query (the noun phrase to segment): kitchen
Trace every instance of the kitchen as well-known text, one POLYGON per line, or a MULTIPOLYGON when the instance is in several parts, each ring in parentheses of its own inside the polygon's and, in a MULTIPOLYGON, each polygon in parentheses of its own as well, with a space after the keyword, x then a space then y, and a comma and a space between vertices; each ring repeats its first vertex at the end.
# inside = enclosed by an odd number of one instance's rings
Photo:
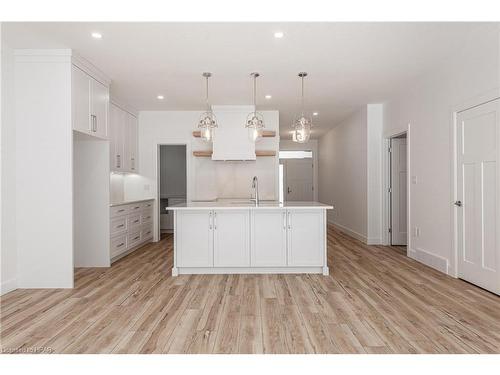
POLYGON ((499 111, 496 86, 500 87, 500 26, 496 23, 216 23, 2 22, 2 310, 2 346, 12 348, 45 347, 63 353, 495 353, 499 341, 491 327, 499 327, 500 273, 494 204, 475 205, 472 217, 466 202, 480 190, 488 203, 496 199, 496 116, 481 116, 499 111), (466 258, 480 237, 467 220, 484 217, 482 252, 466 258), (461 173, 458 164, 483 165, 484 179, 473 185, 470 173, 461 173), (465 138, 475 146, 467 157, 457 153, 465 138))

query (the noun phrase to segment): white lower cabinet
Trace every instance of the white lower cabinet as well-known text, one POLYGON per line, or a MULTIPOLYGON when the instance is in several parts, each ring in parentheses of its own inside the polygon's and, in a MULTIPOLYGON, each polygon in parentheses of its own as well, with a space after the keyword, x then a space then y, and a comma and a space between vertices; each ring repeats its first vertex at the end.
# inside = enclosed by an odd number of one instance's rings
POLYGON ((287 246, 288 266, 323 266, 324 262, 324 213, 319 210, 313 210, 299 209, 295 210, 289 209, 287 212, 287 246))
POLYGON ((287 221, 286 210, 279 210, 265 209, 267 210, 255 210, 252 212, 251 233, 251 265, 257 267, 275 266, 278 267, 287 265, 287 221))
POLYGON ((213 213, 214 257, 214 267, 246 267, 250 266, 250 233, 249 210, 244 209, 240 210, 230 209, 232 210, 215 210, 213 213))
POLYGON ((184 272, 204 272, 211 267, 216 274, 218 268, 234 273, 239 267, 250 273, 254 268, 263 272, 289 268, 296 271, 301 269, 320 271, 321 267, 326 268, 325 249, 325 211, 316 209, 192 209, 175 211, 175 268, 190 268, 184 272))
POLYGON ((153 227, 152 223, 153 207, 153 201, 146 201, 114 206, 110 208, 110 257, 112 261, 116 260, 139 247, 153 238, 153 227))
POLYGON ((176 248, 178 249, 176 263, 180 267, 213 267, 213 232, 212 228, 213 212, 210 210, 188 210, 190 211, 180 212, 176 215, 176 231, 175 236, 176 248))

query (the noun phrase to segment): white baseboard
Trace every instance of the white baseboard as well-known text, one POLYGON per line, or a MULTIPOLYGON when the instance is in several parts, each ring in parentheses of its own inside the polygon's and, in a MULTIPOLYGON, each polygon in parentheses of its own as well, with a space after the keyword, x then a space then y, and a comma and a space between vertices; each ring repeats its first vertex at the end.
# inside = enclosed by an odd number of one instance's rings
POLYGON ((328 221, 328 223, 340 231, 345 233, 352 237, 353 237, 361 241, 366 244, 367 243, 368 243, 367 237, 351 229, 344 226, 331 221, 328 221))
POLYGON ((419 248, 415 248, 408 251, 408 256, 422 263, 443 273, 448 274, 448 270, 449 266, 448 263, 448 259, 435 254, 433 254, 425 250, 419 248))
POLYGON ((17 289, 17 280, 18 279, 14 278, 12 279, 11 279, 1 283, 0 286, 0 295, 3 295, 7 293, 16 289, 17 289))
POLYGON ((366 245, 383 245, 383 242, 381 238, 368 238, 366 243, 368 244, 366 245))

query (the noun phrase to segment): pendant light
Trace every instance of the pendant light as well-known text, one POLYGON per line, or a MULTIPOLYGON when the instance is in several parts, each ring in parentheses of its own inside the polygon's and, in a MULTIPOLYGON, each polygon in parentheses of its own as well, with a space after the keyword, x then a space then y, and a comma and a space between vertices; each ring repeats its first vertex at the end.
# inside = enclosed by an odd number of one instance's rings
POLYGON ((250 113, 247 117, 246 123, 245 127, 247 128, 250 141, 255 142, 259 140, 262 136, 262 134, 264 127, 264 122, 263 115, 256 111, 256 79, 261 75, 255 72, 250 74, 253 79, 253 95, 254 111, 250 113))
POLYGON ((200 117, 198 124, 198 128, 200 131, 200 136, 203 141, 209 142, 213 141, 215 134, 215 130, 218 126, 216 117, 211 108, 209 102, 209 78, 213 75, 209 72, 205 72, 201 75, 206 78, 206 102, 207 110, 200 117))
POLYGON ((292 125, 293 130, 292 137, 292 141, 299 143, 305 143, 309 141, 311 133, 312 123, 311 118, 305 116, 304 105, 304 79, 308 74, 305 72, 300 72, 297 76, 301 78, 301 115, 295 119, 292 125))

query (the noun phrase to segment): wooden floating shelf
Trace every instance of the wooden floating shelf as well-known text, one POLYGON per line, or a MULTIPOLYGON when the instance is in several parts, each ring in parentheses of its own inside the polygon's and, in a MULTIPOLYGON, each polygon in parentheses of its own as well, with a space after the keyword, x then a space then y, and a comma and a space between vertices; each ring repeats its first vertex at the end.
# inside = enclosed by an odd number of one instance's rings
MULTIPOLYGON (((276 151, 270 150, 256 150, 256 156, 259 157, 265 157, 274 156, 276 155, 276 151)), ((193 151, 193 156, 198 157, 211 157, 213 152, 211 150, 207 150, 205 151, 193 151)))
MULTIPOLYGON (((264 130, 266 131, 263 131, 262 137, 274 137, 276 136, 276 132, 274 131, 268 130, 264 130)), ((192 133, 193 137, 199 138, 200 136, 201 138, 201 132, 199 131, 193 131, 192 133)))

